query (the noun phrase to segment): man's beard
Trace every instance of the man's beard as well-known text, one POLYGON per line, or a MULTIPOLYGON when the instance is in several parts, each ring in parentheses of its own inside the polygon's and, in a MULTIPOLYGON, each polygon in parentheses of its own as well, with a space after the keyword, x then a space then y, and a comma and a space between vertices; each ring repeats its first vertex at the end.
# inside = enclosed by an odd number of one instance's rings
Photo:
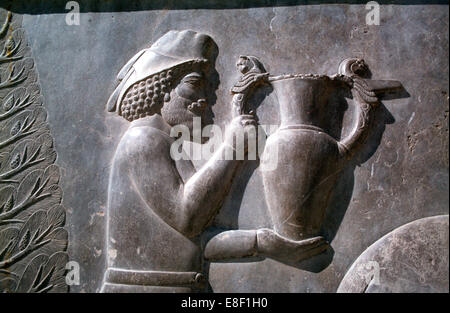
POLYGON ((202 109, 198 107, 198 101, 193 101, 182 97, 176 94, 169 102, 165 103, 161 110, 161 114, 164 120, 171 126, 179 125, 183 125, 189 128, 192 134, 193 128, 193 118, 197 117, 201 118, 202 124, 202 128, 205 124, 206 126, 205 122, 209 124, 205 119, 205 111, 208 107, 202 109))

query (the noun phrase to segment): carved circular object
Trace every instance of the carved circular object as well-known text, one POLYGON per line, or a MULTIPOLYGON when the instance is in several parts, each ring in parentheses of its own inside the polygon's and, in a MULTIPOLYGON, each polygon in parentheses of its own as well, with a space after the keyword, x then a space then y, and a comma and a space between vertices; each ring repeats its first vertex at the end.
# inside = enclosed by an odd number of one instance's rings
POLYGON ((344 293, 411 292, 449 292, 449 215, 441 215, 417 220, 399 227, 381 238, 364 251, 355 261, 342 280, 337 292, 344 293))

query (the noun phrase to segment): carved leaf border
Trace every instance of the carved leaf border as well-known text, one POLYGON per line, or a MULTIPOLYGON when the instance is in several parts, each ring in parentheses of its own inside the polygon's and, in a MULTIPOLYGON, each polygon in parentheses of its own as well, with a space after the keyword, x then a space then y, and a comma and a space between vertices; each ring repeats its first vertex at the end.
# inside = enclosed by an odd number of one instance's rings
POLYGON ((47 120, 47 112, 43 106, 36 68, 21 23, 21 17, 0 8, 0 292, 68 292, 68 287, 65 281, 65 267, 68 261, 67 249, 68 241, 68 232, 64 229, 65 219, 65 210, 61 204, 62 198, 62 191, 59 185, 60 173, 59 167, 55 165, 56 155, 47 120))

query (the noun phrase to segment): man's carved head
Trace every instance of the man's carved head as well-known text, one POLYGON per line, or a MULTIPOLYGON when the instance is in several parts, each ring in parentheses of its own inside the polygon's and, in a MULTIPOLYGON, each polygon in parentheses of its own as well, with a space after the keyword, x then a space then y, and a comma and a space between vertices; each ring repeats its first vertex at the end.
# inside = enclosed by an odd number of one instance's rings
POLYGON ((143 50, 130 60, 121 71, 118 76, 120 83, 108 101, 108 111, 115 111, 129 121, 134 120, 155 114, 160 114, 169 125, 184 124, 191 126, 193 117, 198 116, 207 119, 209 110, 208 103, 213 104, 215 97, 214 93, 218 84, 218 76, 214 66, 218 51, 217 46, 210 36, 189 30, 183 31, 170 31, 155 42, 150 48, 143 50))

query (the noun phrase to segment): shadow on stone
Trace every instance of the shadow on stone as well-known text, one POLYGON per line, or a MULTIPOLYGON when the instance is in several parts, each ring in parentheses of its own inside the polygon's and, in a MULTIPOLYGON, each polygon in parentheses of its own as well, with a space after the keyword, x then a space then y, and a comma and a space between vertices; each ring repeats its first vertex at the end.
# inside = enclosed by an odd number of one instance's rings
MULTIPOLYGON (((321 234, 330 242, 334 239, 348 207, 353 194, 354 184, 354 172, 356 167, 368 161, 377 150, 381 142, 383 134, 387 125, 395 123, 395 119, 386 107, 380 102, 378 107, 374 113, 372 125, 365 143, 357 155, 355 155, 354 159, 343 168, 332 196, 331 205, 327 208, 326 215, 321 234)), ((385 94, 380 99, 396 99, 409 97, 409 94, 403 87, 396 91, 385 94)))

